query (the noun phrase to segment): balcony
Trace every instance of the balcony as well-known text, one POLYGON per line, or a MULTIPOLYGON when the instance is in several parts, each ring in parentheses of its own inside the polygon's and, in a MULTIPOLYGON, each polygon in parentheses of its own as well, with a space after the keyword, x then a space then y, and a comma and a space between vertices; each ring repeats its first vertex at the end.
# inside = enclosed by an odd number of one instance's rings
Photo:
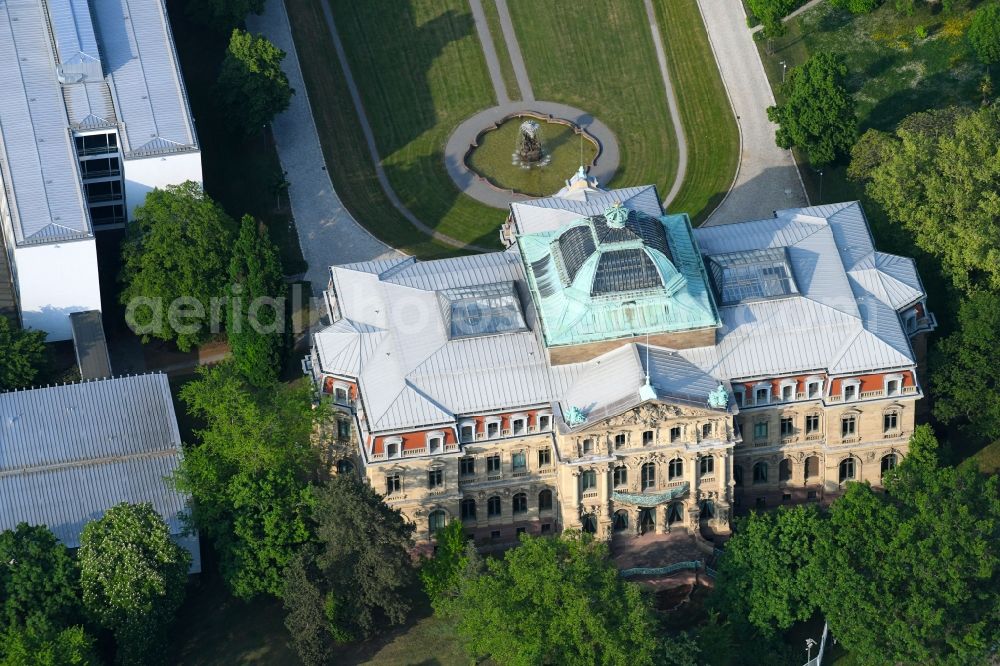
POLYGON ((688 482, 682 481, 664 491, 658 492, 652 492, 632 493, 621 491, 613 491, 611 499, 616 502, 622 502, 642 506, 652 506, 662 504, 671 501, 688 493, 689 489, 688 482))

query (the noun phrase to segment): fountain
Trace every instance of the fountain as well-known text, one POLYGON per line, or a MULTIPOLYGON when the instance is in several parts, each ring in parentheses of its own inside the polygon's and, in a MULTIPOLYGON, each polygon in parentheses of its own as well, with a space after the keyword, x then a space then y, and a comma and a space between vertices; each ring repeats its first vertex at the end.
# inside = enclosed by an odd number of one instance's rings
POLYGON ((552 158, 542 149, 541 127, 537 121, 529 119, 522 122, 519 128, 516 149, 512 156, 512 164, 525 168, 529 168, 547 165, 552 158))

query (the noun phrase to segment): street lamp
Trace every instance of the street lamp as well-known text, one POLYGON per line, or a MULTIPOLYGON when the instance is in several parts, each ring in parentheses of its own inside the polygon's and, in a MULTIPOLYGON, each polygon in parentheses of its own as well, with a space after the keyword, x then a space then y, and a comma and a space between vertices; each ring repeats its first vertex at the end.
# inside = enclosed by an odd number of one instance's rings
POLYGON ((815 646, 816 642, 810 638, 806 638, 807 654, 807 665, 811 660, 811 648, 815 646))
POLYGON ((782 67, 782 83, 786 82, 785 81, 785 75, 787 67, 787 65, 786 61, 780 61, 780 63, 779 63, 782 67))
POLYGON ((823 174, 824 174, 823 170, 819 170, 813 169, 819 176, 819 190, 818 201, 817 203, 821 204, 823 197, 823 174))

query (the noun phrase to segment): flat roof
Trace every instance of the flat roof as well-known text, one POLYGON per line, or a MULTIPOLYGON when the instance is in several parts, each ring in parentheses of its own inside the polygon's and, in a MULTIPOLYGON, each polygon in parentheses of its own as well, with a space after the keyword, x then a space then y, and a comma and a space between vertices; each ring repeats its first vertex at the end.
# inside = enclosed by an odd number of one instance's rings
POLYGON ((107 378, 112 374, 109 355, 100 311, 91 310, 70 313, 70 321, 76 356, 82 380, 107 378))

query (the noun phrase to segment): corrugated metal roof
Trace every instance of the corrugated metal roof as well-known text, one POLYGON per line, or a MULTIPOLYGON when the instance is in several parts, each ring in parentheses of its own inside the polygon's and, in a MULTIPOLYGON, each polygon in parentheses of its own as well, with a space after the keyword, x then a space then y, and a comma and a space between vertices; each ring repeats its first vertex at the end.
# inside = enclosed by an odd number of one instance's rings
POLYGON ((68 546, 77 547, 82 526, 119 502, 151 502, 177 536, 184 531, 181 515, 190 499, 172 488, 167 479, 176 469, 181 457, 180 439, 166 374, 152 374, 87 382, 0 394, 0 529, 12 528, 20 522, 47 525, 68 546))
POLYGON ((607 207, 616 202, 621 202, 629 209, 642 212, 655 218, 663 214, 654 185, 648 185, 610 190, 566 190, 564 195, 511 203, 511 208, 518 234, 523 234, 554 231, 579 218, 602 214, 607 207))
POLYGON ((60 73, 60 81, 67 83, 78 83, 84 80, 98 81, 103 79, 100 53, 87 0, 47 0, 45 4, 49 18, 49 23, 56 48, 56 57, 60 73))
POLYGON ((104 80, 62 86, 62 92, 70 124, 74 129, 83 130, 108 129, 116 127, 117 121, 109 87, 104 80))
POLYGON ((91 310, 70 313, 70 320, 75 351, 78 365, 83 379, 102 379, 112 375, 109 355, 100 311, 91 310))
POLYGON ((122 124, 123 146, 126 159, 180 151, 197 149, 197 141, 173 44, 165 8, 161 0, 91 0, 98 35, 119 118, 122 124))
POLYGON ((0 4, 0 69, 4 74, 5 85, 0 100, 0 149, 2 153, 2 176, 12 211, 15 237, 18 244, 88 237, 92 232, 82 189, 75 150, 68 128, 68 122, 54 63, 46 18, 41 5, 37 0, 8 0, 0 4))

